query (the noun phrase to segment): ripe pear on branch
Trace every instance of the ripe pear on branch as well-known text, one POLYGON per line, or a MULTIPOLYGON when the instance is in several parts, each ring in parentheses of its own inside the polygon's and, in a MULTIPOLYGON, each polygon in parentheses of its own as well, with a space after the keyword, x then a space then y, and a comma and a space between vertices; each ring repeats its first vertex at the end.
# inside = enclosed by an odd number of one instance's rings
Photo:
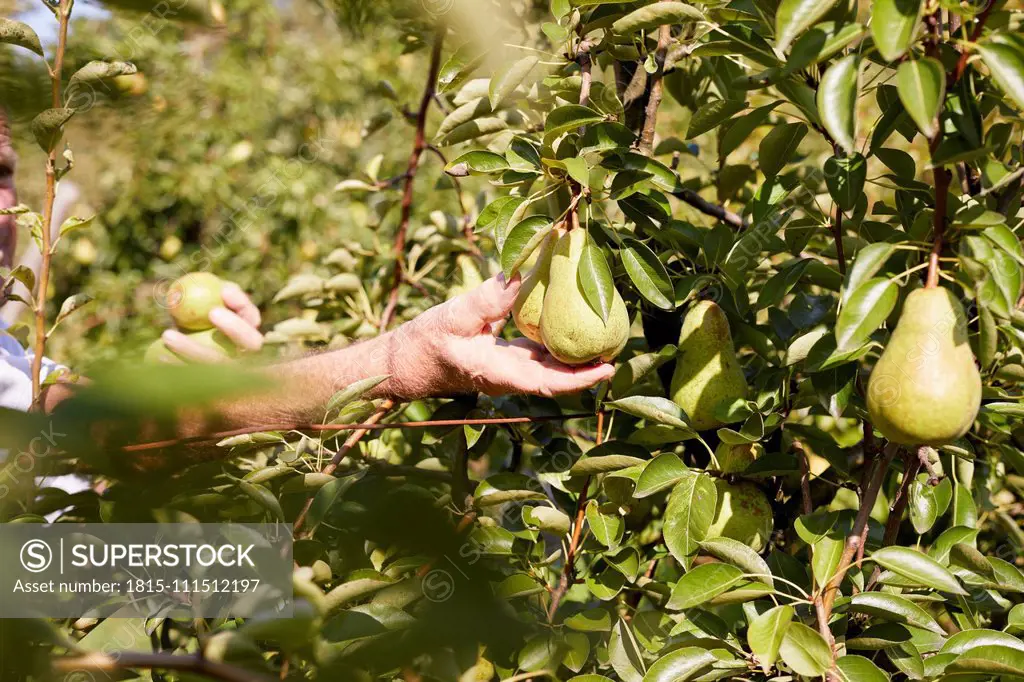
POLYGON ((867 406, 873 424, 889 441, 908 446, 942 446, 963 436, 971 427, 980 407, 982 387, 980 375, 968 340, 965 310, 950 290, 939 287, 914 290, 907 297, 897 326, 870 376, 867 393, 867 406))
POLYGON ((551 261, 554 248, 559 239, 565 232, 563 228, 556 228, 544 239, 539 249, 534 266, 523 276, 521 288, 513 307, 513 317, 517 327, 524 336, 538 343, 543 343, 540 332, 540 324, 545 295, 548 287, 551 261))
POLYGON ((671 382, 670 391, 672 399, 688 416, 692 427, 698 431, 716 428, 724 424, 714 415, 717 405, 746 398, 748 389, 745 376, 737 360, 728 321, 723 310, 713 301, 704 300, 694 304, 685 317, 679 339, 679 359, 671 382))
POLYGON ((592 308, 583 295, 578 279, 580 261, 589 237, 584 229, 575 227, 558 238, 552 252, 547 286, 543 301, 540 322, 540 336, 547 350, 559 361, 573 365, 585 364, 596 360, 611 361, 622 351, 628 338, 630 323, 627 310, 619 292, 613 288, 613 300, 606 320, 592 308))

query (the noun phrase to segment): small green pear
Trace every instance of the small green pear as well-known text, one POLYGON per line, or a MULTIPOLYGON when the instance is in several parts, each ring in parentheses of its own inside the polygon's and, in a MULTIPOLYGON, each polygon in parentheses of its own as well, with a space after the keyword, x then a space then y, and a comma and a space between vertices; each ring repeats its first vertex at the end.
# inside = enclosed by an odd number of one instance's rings
POLYGON ((167 302, 172 317, 179 328, 188 331, 200 331, 212 328, 213 324, 209 319, 210 311, 219 306, 223 306, 222 293, 224 282, 214 275, 206 272, 198 272, 185 275, 174 282, 168 291, 167 302))
POLYGON ((715 408, 721 403, 746 398, 748 391, 745 376, 737 360, 728 321, 723 310, 714 301, 700 301, 691 308, 684 320, 679 341, 679 358, 670 386, 672 399, 688 416, 692 427, 698 431, 720 427, 723 423, 715 416, 715 408))
POLYGON ((720 471, 725 474, 736 474, 744 472, 752 463, 763 455, 765 451, 763 446, 759 443, 735 444, 723 443, 719 444, 715 451, 715 458, 718 462, 720 471))
POLYGON ((590 306, 584 297, 577 281, 578 266, 588 237, 586 231, 576 227, 559 238, 552 252, 548 284, 544 299, 540 323, 541 338, 548 351, 561 362, 574 365, 587 363, 595 360, 610 361, 623 350, 629 335, 630 322, 624 302, 616 289, 607 323, 590 306))
POLYGON ((904 445, 944 445, 962 436, 971 428, 980 407, 982 388, 980 374, 968 341, 965 312, 961 304, 948 289, 937 287, 915 290, 908 295, 896 328, 870 376, 867 393, 867 405, 873 425, 890 441, 904 445))
MULTIPOLYGON (((224 333, 216 329, 203 330, 185 335, 191 340, 208 349, 233 357, 236 353, 236 347, 224 333)), ((152 364, 163 363, 172 363, 176 364, 189 361, 168 348, 162 339, 158 339, 149 346, 143 358, 144 362, 152 364)))
POLYGON ((749 483, 732 484, 722 479, 717 479, 715 483, 718 493, 718 498, 715 515, 707 534, 707 538, 726 537, 743 543, 759 553, 765 549, 771 537, 774 527, 772 508, 766 496, 756 485, 749 483))
POLYGON ((565 231, 560 229, 554 229, 544 240, 539 248, 535 264, 523 278, 520 290, 513 307, 513 316, 517 327, 522 334, 535 342, 542 343, 540 324, 544 300, 548 286, 551 260, 555 245, 565 231))

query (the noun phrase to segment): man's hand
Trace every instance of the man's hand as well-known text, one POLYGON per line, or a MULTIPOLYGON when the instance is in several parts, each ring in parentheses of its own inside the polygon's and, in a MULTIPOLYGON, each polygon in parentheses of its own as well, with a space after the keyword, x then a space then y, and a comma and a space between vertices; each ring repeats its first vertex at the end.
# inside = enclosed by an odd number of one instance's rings
MULTIPOLYGON (((209 318, 213 325, 223 333, 243 352, 256 352, 262 347, 263 337, 259 329, 261 318, 259 310, 238 285, 229 282, 224 285, 222 296, 224 305, 211 311, 209 318)), ((211 363, 227 361, 229 357, 224 353, 198 343, 179 331, 168 329, 163 333, 162 338, 166 346, 176 354, 191 361, 211 363)))
POLYGON ((517 274, 508 284, 500 274, 471 291, 433 308, 394 331, 386 345, 388 372, 393 377, 387 384, 388 392, 405 399, 456 393, 481 392, 490 395, 524 393, 548 396, 578 392, 612 377, 614 370, 611 364, 568 366, 553 358, 543 346, 527 339, 508 341, 494 337, 493 325, 505 319, 510 312, 522 283, 517 274))

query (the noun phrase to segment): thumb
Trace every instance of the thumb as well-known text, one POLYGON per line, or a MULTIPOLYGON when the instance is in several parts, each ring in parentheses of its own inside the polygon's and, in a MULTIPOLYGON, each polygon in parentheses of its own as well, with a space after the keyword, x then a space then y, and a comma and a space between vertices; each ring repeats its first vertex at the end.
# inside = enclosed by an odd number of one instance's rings
POLYGON ((454 299, 450 303, 448 326, 453 332, 465 336, 469 336, 478 334, 493 323, 505 318, 511 310, 521 287, 521 277, 517 274, 507 283, 502 273, 483 283, 475 289, 454 299))

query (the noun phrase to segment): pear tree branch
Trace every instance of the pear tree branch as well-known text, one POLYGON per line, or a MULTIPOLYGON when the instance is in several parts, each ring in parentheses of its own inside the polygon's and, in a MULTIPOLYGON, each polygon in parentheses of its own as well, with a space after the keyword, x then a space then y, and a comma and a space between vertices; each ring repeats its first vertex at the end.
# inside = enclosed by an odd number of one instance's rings
POLYGON ((112 674, 134 669, 163 670, 184 672, 226 682, 270 682, 270 678, 255 672, 222 663, 211 661, 199 655, 186 656, 167 653, 143 653, 119 651, 110 653, 93 652, 77 656, 57 658, 50 663, 56 675, 69 679, 78 672, 112 674))
POLYGON ((441 53, 446 29, 443 23, 436 30, 428 71, 427 80, 416 116, 416 130, 413 148, 408 163, 404 184, 400 219, 394 243, 395 267, 393 281, 385 309, 380 321, 380 331, 386 330, 394 316, 400 290, 404 277, 404 255, 407 233, 411 218, 415 180, 423 153, 428 147, 425 130, 428 111, 436 93, 436 86, 440 65, 441 53))
MULTIPOLYGON (((46 296, 49 284, 52 255, 52 239, 51 226, 56 195, 57 157, 57 143, 54 143, 47 156, 45 194, 42 219, 41 242, 41 253, 42 259, 37 285, 34 314, 35 327, 34 354, 31 367, 31 374, 33 405, 38 405, 41 395, 41 372, 47 336, 46 329, 46 296)), ((59 21, 58 38, 53 65, 50 69, 51 83, 51 105, 54 110, 62 107, 61 89, 64 59, 66 50, 69 19, 71 14, 72 0, 59 0, 56 12, 59 21)))

